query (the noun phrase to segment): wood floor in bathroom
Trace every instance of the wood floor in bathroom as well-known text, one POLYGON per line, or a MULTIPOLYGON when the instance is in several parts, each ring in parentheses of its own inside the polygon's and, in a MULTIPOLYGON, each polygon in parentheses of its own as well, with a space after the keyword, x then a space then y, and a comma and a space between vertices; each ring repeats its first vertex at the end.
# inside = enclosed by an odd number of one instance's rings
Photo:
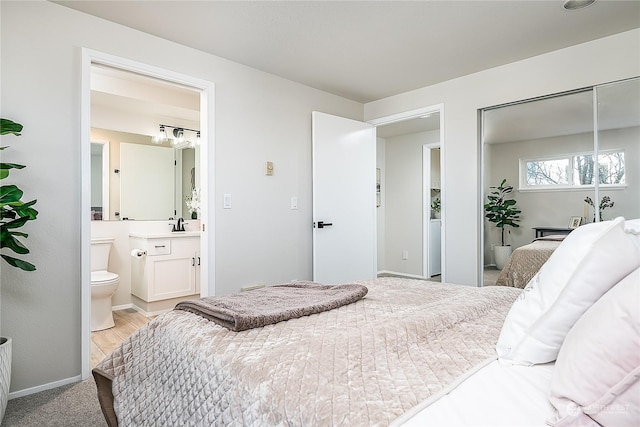
POLYGON ((125 309, 113 312, 115 327, 108 329, 91 333, 91 364, 93 368, 118 346, 123 341, 145 324, 152 320, 155 317, 146 317, 134 309, 125 309))

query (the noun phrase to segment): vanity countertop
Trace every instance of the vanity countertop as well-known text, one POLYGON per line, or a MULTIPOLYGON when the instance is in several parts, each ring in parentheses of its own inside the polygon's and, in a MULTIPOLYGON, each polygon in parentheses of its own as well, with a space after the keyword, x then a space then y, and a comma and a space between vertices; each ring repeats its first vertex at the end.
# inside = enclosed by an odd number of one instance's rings
POLYGON ((176 232, 154 233, 130 233, 129 235, 130 237, 139 238, 151 239, 160 238, 169 238, 192 237, 200 237, 200 231, 185 231, 183 232, 176 232))

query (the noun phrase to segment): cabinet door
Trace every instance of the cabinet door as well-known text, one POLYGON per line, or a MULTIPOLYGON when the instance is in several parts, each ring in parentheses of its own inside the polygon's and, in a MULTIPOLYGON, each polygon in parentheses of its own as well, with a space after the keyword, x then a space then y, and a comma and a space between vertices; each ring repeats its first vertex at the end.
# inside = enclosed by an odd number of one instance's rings
POLYGON ((150 297, 150 301, 153 301, 191 295, 196 294, 195 285, 195 271, 194 264, 195 260, 192 253, 191 256, 185 255, 180 256, 176 255, 148 257, 150 297))

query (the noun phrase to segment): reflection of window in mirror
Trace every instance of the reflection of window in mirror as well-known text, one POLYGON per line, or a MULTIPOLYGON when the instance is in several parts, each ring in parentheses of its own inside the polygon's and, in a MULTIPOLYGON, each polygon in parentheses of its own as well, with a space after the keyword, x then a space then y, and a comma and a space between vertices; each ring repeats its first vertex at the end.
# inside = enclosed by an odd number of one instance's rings
POLYGON ((91 143, 91 220, 98 220, 109 219, 109 143, 105 141, 97 141, 91 143))
MULTIPOLYGON (((520 175, 520 187, 528 189, 560 189, 564 188, 571 189, 593 187, 596 173, 593 151, 588 153, 572 153, 550 158, 526 159, 521 160, 520 175)), ((597 165, 597 175, 599 179, 599 183, 610 187, 616 185, 620 186, 625 184, 625 150, 613 150, 605 152, 599 151, 597 165)))

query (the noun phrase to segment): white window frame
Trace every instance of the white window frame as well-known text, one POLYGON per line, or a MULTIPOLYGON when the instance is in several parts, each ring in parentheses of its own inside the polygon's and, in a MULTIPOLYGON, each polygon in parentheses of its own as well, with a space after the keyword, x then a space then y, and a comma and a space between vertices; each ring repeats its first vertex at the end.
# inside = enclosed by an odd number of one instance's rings
MULTIPOLYGON (((518 191, 523 192, 550 191, 580 191, 594 188, 596 184, 587 184, 581 185, 573 184, 573 180, 575 157, 583 155, 594 155, 594 151, 585 151, 583 152, 571 153, 533 158, 523 158, 519 159, 519 186, 518 191), (570 184, 544 185, 531 185, 527 184, 527 162, 540 162, 554 160, 564 160, 568 159, 570 164, 568 180, 570 184)), ((600 183, 598 187, 611 189, 620 188, 627 188, 626 179, 625 183, 615 184, 606 184, 600 183)), ((625 149, 613 149, 598 151, 598 156, 609 153, 615 153, 620 152, 625 153, 625 149)), ((626 153, 625 156, 625 168, 626 166, 626 153)))

